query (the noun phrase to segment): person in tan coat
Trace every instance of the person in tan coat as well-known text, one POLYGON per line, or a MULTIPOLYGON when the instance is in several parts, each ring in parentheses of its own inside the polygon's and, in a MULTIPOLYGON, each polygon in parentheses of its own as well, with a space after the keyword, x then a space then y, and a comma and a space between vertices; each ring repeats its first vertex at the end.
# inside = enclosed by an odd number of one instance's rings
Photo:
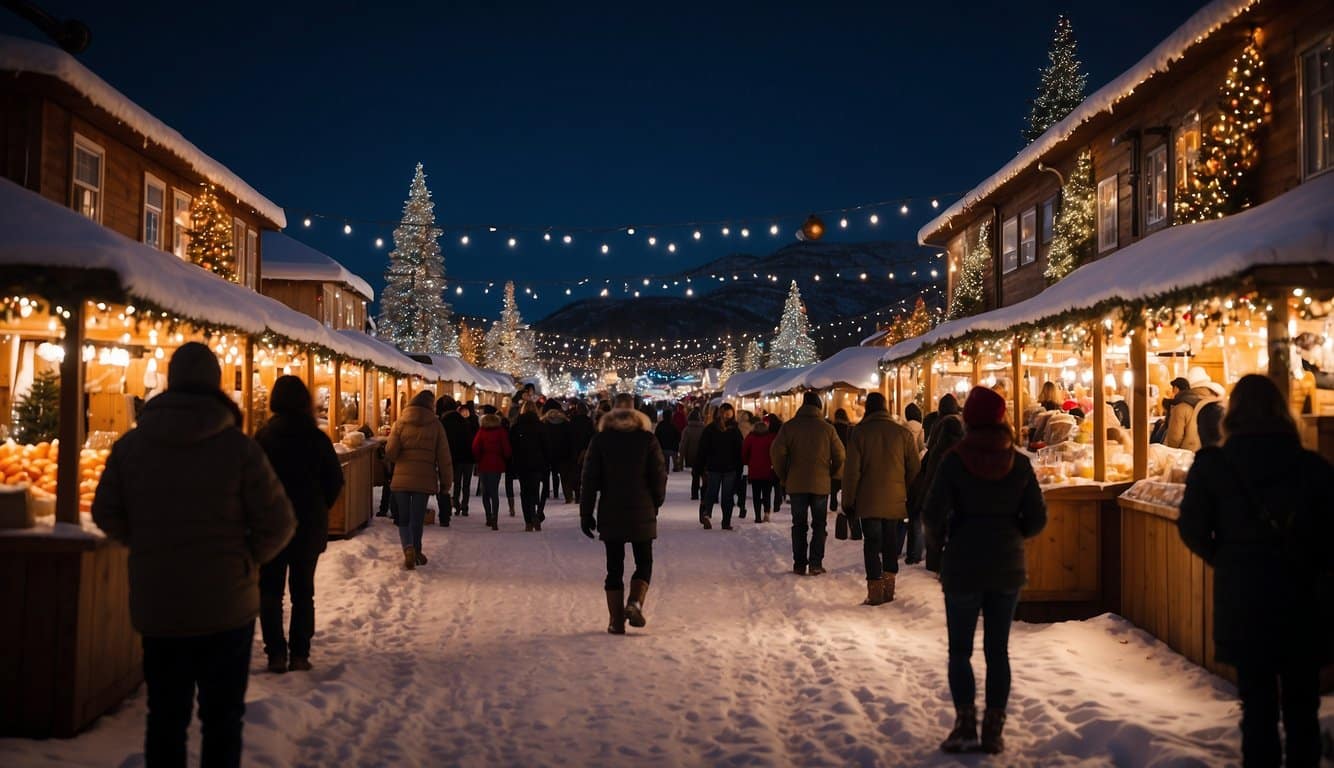
POLYGON ((861 520, 868 593, 864 605, 879 605, 893 600, 902 534, 906 529, 899 523, 907 518, 908 491, 920 470, 920 461, 913 432, 891 419, 884 395, 874 391, 867 396, 865 417, 850 433, 843 475, 843 505, 846 513, 861 520))
POLYGON ((841 472, 845 456, 844 448, 833 426, 823 418, 821 399, 817 393, 806 392, 802 406, 793 418, 783 424, 770 450, 773 468, 791 501, 794 573, 816 575, 825 573, 822 563, 827 535, 828 498, 834 478, 841 472), (809 544, 806 537, 809 530, 811 534, 809 544))
POLYGON ((390 489, 394 494, 399 511, 397 521, 404 557, 404 569, 411 570, 428 562, 422 552, 422 535, 428 500, 438 494, 447 496, 452 486, 452 462, 447 436, 434 411, 434 393, 428 389, 415 395, 393 426, 386 447, 386 458, 395 465, 390 489))

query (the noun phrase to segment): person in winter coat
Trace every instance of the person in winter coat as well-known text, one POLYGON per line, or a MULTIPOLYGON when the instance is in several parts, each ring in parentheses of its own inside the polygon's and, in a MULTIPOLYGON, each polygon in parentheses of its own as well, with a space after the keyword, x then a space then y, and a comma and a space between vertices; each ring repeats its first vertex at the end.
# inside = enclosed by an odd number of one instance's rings
POLYGON ((500 478, 513 457, 508 431, 497 413, 487 413, 481 417, 480 428, 474 437, 471 449, 482 485, 482 501, 486 524, 493 530, 498 530, 500 478))
POLYGON ((309 659, 314 627, 314 579, 318 558, 328 544, 328 509, 335 503, 344 485, 343 472, 329 437, 317 427, 310 392, 299 378, 285 374, 275 381, 270 394, 271 420, 255 435, 282 484, 295 512, 297 527, 294 537, 276 558, 260 567, 260 623, 270 673, 311 670, 309 659), (292 603, 289 638, 283 635, 283 608, 284 581, 290 585, 292 603))
POLYGON ((843 476, 844 507, 847 514, 861 520, 867 584, 867 597, 863 604, 874 606, 893 601, 902 529, 899 524, 907 518, 908 491, 920 470, 920 461, 912 433, 890 417, 885 398, 881 393, 873 392, 866 397, 864 419, 850 432, 843 476))
POLYGON ((975 700, 976 686, 971 663, 974 636, 979 612, 983 620, 983 641, 986 670, 985 708, 980 744, 982 750, 993 755, 1003 751, 1003 731, 1010 686, 1008 638, 1020 590, 1026 581, 1024 539, 1036 536, 1046 525, 1045 503, 1029 459, 1014 449, 1012 431, 1006 419, 1005 400, 988 388, 978 386, 968 394, 963 413, 966 433, 955 449, 943 457, 928 494, 923 517, 929 537, 943 544, 941 583, 945 598, 949 653, 948 678, 956 715, 955 726, 941 746, 945 752, 969 751, 979 746, 975 700))
POLYGON ((575 454, 575 470, 573 475, 574 497, 577 503, 581 498, 581 491, 583 463, 587 448, 596 432, 596 426, 588 413, 588 407, 582 400, 576 400, 571 409, 572 413, 570 417, 571 447, 575 454))
POLYGON ((756 523, 770 522, 776 479, 770 456, 770 450, 777 435, 770 432, 767 421, 759 420, 754 425, 750 434, 744 438, 742 445, 742 460, 746 467, 752 490, 752 497, 754 502, 756 523))
POLYGON ((1199 450, 1201 446, 1196 419, 1199 405, 1203 402, 1216 399, 1216 394, 1206 385, 1211 382, 1202 368, 1192 367, 1187 382, 1190 388, 1183 391, 1179 390, 1170 403, 1168 414, 1167 430, 1163 442, 1167 447, 1195 451, 1199 450))
POLYGON ((671 417, 672 424, 677 430, 679 434, 684 431, 688 422, 688 411, 684 402, 678 402, 675 407, 671 417))
POLYGON ((653 562, 652 543, 657 535, 657 514, 666 497, 667 466, 648 417, 633 408, 633 399, 626 394, 617 397, 616 407, 602 419, 599 431, 590 444, 584 464, 583 495, 580 508, 580 530, 591 539, 596 530, 605 546, 607 570, 604 588, 609 616, 608 633, 624 635, 627 618, 632 627, 646 626, 643 607, 651 580, 653 562), (628 600, 624 591, 624 561, 627 542, 631 547, 635 564, 628 600))
POLYGON ((574 428, 558 401, 549 401, 543 416, 543 433, 544 445, 553 474, 553 497, 562 495, 566 504, 574 502, 574 489, 577 482, 574 478, 578 458, 574 443, 574 428), (554 478, 560 479, 558 484, 554 478))
POLYGON ((510 431, 510 440, 512 451, 511 474, 516 475, 520 484, 520 497, 526 532, 541 531, 541 524, 544 518, 541 506, 541 493, 542 479, 550 465, 543 436, 543 425, 534 403, 525 403, 510 431))
POLYGON ((185 765, 192 705, 198 689, 203 730, 201 751, 204 764, 239 767, 242 753, 242 730, 255 620, 260 608, 259 566, 277 557, 291 539, 297 524, 291 503, 259 444, 242 433, 240 409, 219 389, 222 371, 214 354, 203 344, 190 341, 176 350, 168 366, 166 391, 145 403, 136 426, 114 444, 93 500, 92 517, 106 535, 129 548, 129 600, 132 625, 142 635, 144 676, 149 694, 144 755, 149 765, 185 765))
POLYGON ((704 424, 698 408, 690 410, 686 427, 682 431, 680 447, 682 459, 685 465, 691 469, 691 500, 699 500, 704 480, 704 468, 699 459, 699 445, 704 429, 704 424))
POLYGON ((926 450, 923 417, 920 407, 915 403, 909 403, 904 410, 905 427, 913 434, 916 447, 920 457, 926 450))
POLYGON ((731 521, 735 496, 735 487, 742 465, 741 454, 742 438, 735 424, 735 413, 732 405, 724 403, 715 411, 712 423, 701 432, 696 460, 706 473, 707 484, 700 503, 699 520, 704 529, 712 529, 711 518, 714 504, 720 504, 722 509, 722 530, 732 530, 731 521))
POLYGON ((911 565, 922 561, 924 556, 927 570, 938 573, 940 569, 941 549, 940 542, 924 536, 922 516, 927 497, 941 463, 963 437, 965 430, 962 418, 957 415, 936 419, 940 429, 932 429, 933 443, 929 443, 922 461, 922 470, 909 491, 909 518, 907 523, 905 564, 911 565))
POLYGON ((680 465, 680 447, 681 437, 679 432, 672 423, 671 416, 666 410, 661 413, 661 419, 654 430, 655 435, 664 454, 664 458, 667 462, 669 471, 679 471, 680 465))
POLYGON ((826 573, 822 564, 826 541, 828 500, 833 478, 840 474, 846 453, 834 427, 823 418, 821 397, 813 392, 807 392, 803 398, 803 404, 794 417, 783 424, 771 449, 771 460, 776 474, 791 500, 794 573, 816 575, 826 573))
MULTIPOLYGON (((840 408, 835 411, 832 424, 846 452, 849 434, 852 427, 849 416, 844 409, 840 408)), ((842 488, 842 474, 831 480, 831 491, 829 497, 829 510, 837 513, 839 505, 839 494, 842 488)))
MULTIPOLYGON (((743 461, 738 471, 738 475, 735 485, 738 513, 740 519, 746 519, 747 509, 748 484, 746 474, 746 466, 743 461)), ((743 441, 750 434, 756 420, 750 411, 740 410, 736 412, 737 427, 743 441)))
MULTIPOLYGON (((775 473, 775 479, 773 503, 773 512, 780 511, 785 497, 785 489, 775 473)), ((775 413, 766 413, 763 419, 768 426, 769 432, 776 437, 784 422, 780 416, 775 413)))
POLYGON ((1234 665, 1242 708, 1241 729, 1244 766, 1316 766, 1321 758, 1319 672, 1322 665, 1334 662, 1334 561, 1328 551, 1334 536, 1334 467, 1317 453, 1303 449, 1285 398, 1270 378, 1247 374, 1234 386, 1224 417, 1225 443, 1199 451, 1188 473, 1178 521, 1181 538, 1192 551, 1214 567, 1214 638, 1217 660, 1234 665), (1278 725, 1281 712, 1285 745, 1280 743, 1278 725))
POLYGON ((437 411, 449 445, 454 483, 452 495, 442 493, 438 496, 439 524, 448 528, 452 511, 460 516, 468 516, 472 476, 474 472, 474 458, 472 452, 472 442, 477 430, 451 396, 443 396, 437 403, 437 411))
POLYGON ((415 395, 392 427, 386 446, 386 456, 395 466, 390 488, 395 495, 399 510, 397 522, 405 569, 411 570, 428 562, 422 551, 422 538, 428 500, 432 495, 449 495, 453 479, 452 460, 447 434, 433 410, 435 398, 431 390, 423 390, 415 395))

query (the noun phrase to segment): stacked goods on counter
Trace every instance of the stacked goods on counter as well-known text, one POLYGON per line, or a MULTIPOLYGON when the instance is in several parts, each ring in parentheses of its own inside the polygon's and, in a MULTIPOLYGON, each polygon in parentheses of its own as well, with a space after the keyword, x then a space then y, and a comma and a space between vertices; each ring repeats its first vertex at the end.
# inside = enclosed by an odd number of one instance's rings
MULTIPOLYGON (((32 445, 21 445, 9 439, 0 445, 0 484, 9 487, 26 486, 37 515, 53 514, 58 470, 57 460, 59 441, 42 442, 32 445)), ((81 451, 80 466, 79 506, 81 511, 90 513, 92 501, 109 453, 108 449, 85 448, 81 451)))

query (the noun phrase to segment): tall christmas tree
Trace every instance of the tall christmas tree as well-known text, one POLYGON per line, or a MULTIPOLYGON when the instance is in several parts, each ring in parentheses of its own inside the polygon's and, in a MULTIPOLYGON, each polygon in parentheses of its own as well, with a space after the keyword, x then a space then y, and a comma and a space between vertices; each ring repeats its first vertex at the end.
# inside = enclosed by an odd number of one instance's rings
POLYGON ((190 237, 187 247, 186 254, 190 261, 230 281, 237 282, 233 241, 233 219, 223 207, 212 184, 201 184, 201 190, 192 200, 190 210, 190 237))
POLYGON ((35 444, 41 442, 48 442, 57 437, 59 421, 59 397, 60 385, 58 373, 51 371, 45 371, 37 374, 28 393, 18 400, 13 409, 13 421, 15 429, 15 440, 22 444, 35 444))
POLYGON ((742 368, 746 371, 753 371, 763 368, 763 363, 764 355, 762 346, 758 338, 752 338, 747 345, 743 357, 742 368))
POLYGON ((811 336, 805 307, 802 302, 797 282, 792 280, 777 332, 770 346, 769 367, 799 367, 809 365, 818 361, 815 343, 811 336))
POLYGON ((1252 170, 1258 161, 1257 136, 1269 108, 1269 92, 1257 37, 1254 31, 1242 52, 1233 62, 1219 91, 1219 113, 1202 133, 1198 160, 1176 204, 1176 221, 1182 223, 1221 218, 1249 207, 1254 195, 1252 170))
POLYGON ((459 356, 465 361, 475 366, 478 362, 478 341, 474 334, 474 330, 468 325, 466 321, 461 320, 458 329, 457 334, 459 349, 459 356))
POLYGON ((517 303, 513 281, 505 283, 501 318, 496 321, 488 332, 484 343, 487 363, 490 368, 508 373, 517 378, 531 375, 534 371, 534 345, 533 334, 523 322, 517 303))
POLYGON ((1049 284, 1057 282, 1090 258, 1094 253, 1096 229, 1096 206, 1093 162, 1090 151, 1086 150, 1079 154, 1074 168, 1062 188, 1061 206, 1054 223, 1053 238, 1049 248, 1044 276, 1049 284))
POLYGON ((1063 15, 1058 18, 1048 53, 1050 64, 1041 71, 1037 95, 1033 100, 1027 126, 1022 132, 1026 142, 1031 142, 1065 117, 1084 100, 1087 74, 1080 71, 1082 66, 1077 57, 1077 44, 1069 18, 1063 15))
POLYGON ((917 337, 923 335, 935 325, 934 319, 923 298, 919 296, 916 301, 914 308, 911 314, 901 319, 898 325, 899 341, 917 337))
MULTIPOLYGON (((986 222, 980 227, 973 247, 966 249, 954 288, 949 307, 948 319, 956 319, 974 314, 985 309, 985 280, 991 266, 992 258, 990 243, 990 222, 986 222)), ((912 334, 904 337, 911 338, 912 334)))
POLYGON ((730 377, 737 373, 738 363, 736 352, 734 347, 730 341, 725 343, 725 352, 720 366, 719 383, 721 385, 725 384, 730 377))
POLYGON ((434 207, 425 179, 422 165, 418 162, 400 223, 393 232, 395 247, 389 255, 390 264, 385 274, 386 286, 381 297, 380 335, 407 352, 433 354, 458 353, 458 342, 450 317, 450 307, 443 299, 445 284, 444 262, 438 240, 442 232, 435 226, 434 207))

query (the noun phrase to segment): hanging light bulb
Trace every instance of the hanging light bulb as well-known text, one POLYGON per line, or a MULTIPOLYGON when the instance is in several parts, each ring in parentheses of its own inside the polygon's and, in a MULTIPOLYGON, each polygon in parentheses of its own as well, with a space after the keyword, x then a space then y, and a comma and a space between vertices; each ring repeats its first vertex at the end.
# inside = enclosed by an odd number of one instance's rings
POLYGON ((343 230, 346 235, 350 235, 352 233, 352 229, 350 224, 345 224, 343 230))
POLYGON ((730 228, 725 226, 724 226, 721 231, 723 236, 729 236, 730 234, 730 228))
POLYGON ((512 248, 517 246, 517 242, 516 238, 512 237, 508 239, 508 246, 512 248))
POLYGON ((605 243, 600 246, 600 252, 604 255, 609 253, 609 246, 605 243))
POLYGON ((698 230, 697 230, 693 232, 693 238, 697 241, 701 239, 702 235, 702 233, 698 230))
POLYGON ((903 215, 908 215, 909 211, 908 205, 905 203, 900 206, 900 213, 903 215))
POLYGON ((632 236, 634 235, 636 231, 634 227, 629 227, 626 231, 627 235, 631 235, 632 236))
POLYGON ((749 237, 750 232, 748 228, 742 228, 740 232, 740 233, 743 238, 748 237, 749 237))
POLYGON ((382 248, 384 243, 382 238, 377 237, 375 241, 375 248, 382 248))
POLYGON ((469 235, 464 235, 460 237, 460 244, 466 246, 469 242, 469 235))
POLYGON ((778 235, 779 228, 777 224, 772 224, 769 229, 770 234, 774 236, 778 235))
POLYGON ((870 224, 875 225, 879 223, 879 219, 878 214, 872 213, 869 218, 870 224))
POLYGON ((310 227, 312 223, 310 218, 308 217, 303 220, 303 225, 308 228, 310 227))
POLYGON ((676 250, 676 245, 673 243, 669 243, 667 248, 669 252, 674 253, 676 250))
POLYGON ((650 236, 648 239, 648 244, 651 246, 655 246, 657 242, 657 238, 654 236, 650 236))
POLYGON ((932 199, 931 202, 931 206, 934 210, 939 208, 939 203, 938 199, 932 199))
POLYGON ((825 226, 821 220, 815 215, 811 213, 796 234, 797 239, 803 241, 815 241, 820 239, 825 233, 825 226))

